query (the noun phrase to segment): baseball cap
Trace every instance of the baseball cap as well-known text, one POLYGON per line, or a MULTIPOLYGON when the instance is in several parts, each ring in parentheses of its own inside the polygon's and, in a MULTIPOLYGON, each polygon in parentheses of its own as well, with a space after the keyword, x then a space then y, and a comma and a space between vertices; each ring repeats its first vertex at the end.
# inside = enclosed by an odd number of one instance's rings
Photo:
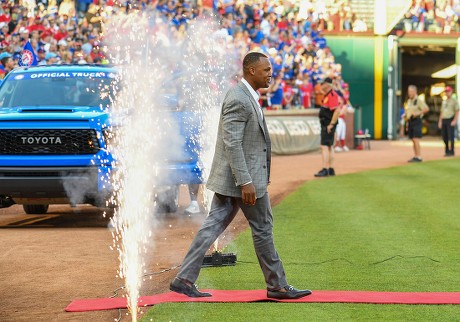
POLYGON ((52 52, 50 52, 46 54, 45 59, 46 60, 48 60, 52 58, 56 58, 57 56, 57 54, 52 52))
POLYGON ((1 59, 12 57, 12 56, 11 54, 7 52, 4 52, 0 54, 0 60, 3 60, 1 59))
POLYGON ((68 45, 66 40, 62 39, 58 41, 58 45, 63 46, 67 46, 68 45))
POLYGON ((453 91, 452 87, 448 86, 445 87, 445 92, 452 92, 453 91))
POLYGON ((330 77, 326 77, 323 81, 322 83, 325 84, 323 83, 327 83, 332 84, 333 81, 332 80, 330 77))

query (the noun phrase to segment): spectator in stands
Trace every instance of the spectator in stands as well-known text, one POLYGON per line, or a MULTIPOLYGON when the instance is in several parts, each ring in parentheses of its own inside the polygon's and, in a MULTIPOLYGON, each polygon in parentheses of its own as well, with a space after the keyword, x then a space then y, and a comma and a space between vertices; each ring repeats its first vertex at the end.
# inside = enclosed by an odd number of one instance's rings
POLYGON ((273 72, 272 77, 274 79, 269 87, 268 92, 270 93, 271 109, 275 110, 279 110, 282 109, 283 93, 282 83, 284 74, 281 70, 277 72, 279 73, 273 72))
POLYGON ((353 14, 351 18, 352 24, 352 28, 353 32, 366 32, 367 30, 367 24, 362 20, 357 17, 356 14, 353 14))
POLYGON ((54 34, 54 38, 56 41, 60 41, 62 39, 66 38, 68 35, 67 26, 63 23, 62 22, 59 26, 59 29, 54 34))
POLYGON ((301 83, 299 84, 299 88, 301 99, 301 104, 304 109, 310 108, 312 104, 312 96, 313 88, 312 84, 309 80, 309 76, 305 73, 306 74, 299 74, 299 80, 301 83))
POLYGON ((455 128, 457 125, 458 116, 459 112, 459 104, 457 100, 453 96, 453 89, 448 85, 445 89, 445 93, 447 98, 443 100, 440 114, 438 123, 438 127, 441 129, 442 135, 443 140, 445 145, 445 156, 447 157, 455 155, 454 147, 455 141, 455 128))
POLYGON ((72 16, 75 12, 75 1, 71 0, 64 0, 60 3, 58 12, 59 16, 63 16, 72 17, 72 16))
POLYGON ((422 121, 423 115, 427 113, 429 109, 425 102, 417 96, 417 87, 414 85, 409 85, 408 90, 408 98, 406 104, 406 110, 404 116, 408 124, 408 135, 413 143, 414 157, 407 162, 422 162, 420 140, 422 137, 422 121))
POLYGON ((292 107, 294 96, 294 91, 290 79, 284 79, 281 81, 282 93, 283 91, 282 109, 289 109, 292 107))
POLYGON ((90 3, 87 11, 84 17, 83 23, 83 27, 90 27, 91 26, 99 32, 101 31, 101 25, 103 17, 102 18, 101 12, 102 12, 100 8, 96 5, 94 3, 90 3))
POLYGON ((82 16, 84 16, 86 12, 87 12, 90 5, 91 4, 93 3, 93 0, 77 0, 78 13, 82 16))
POLYGON ((58 63, 59 59, 58 55, 54 52, 48 52, 45 57, 45 59, 47 63, 47 65, 51 65, 56 64, 58 63))
POLYGON ((345 11, 343 18, 343 30, 346 31, 352 31, 352 23, 351 16, 346 12, 345 11))
POLYGON ((45 60, 46 54, 46 52, 44 48, 40 47, 37 51, 37 55, 38 65, 40 66, 47 65, 46 58, 45 60))
POLYGON ((12 55, 6 52, 4 52, 0 54, 0 79, 3 79, 14 67, 14 62, 12 58, 12 55))
MULTIPOLYGON (((285 106, 308 108, 314 96, 311 89, 326 77, 337 74, 339 67, 334 61, 322 32, 328 26, 336 31, 338 23, 342 30, 346 17, 351 17, 353 11, 348 3, 312 1, 303 13, 295 4, 289 5, 280 2, 255 0, 250 2, 235 0, 215 0, 216 6, 222 15, 222 30, 240 55, 250 50, 261 51, 270 55, 275 75, 283 73, 285 80, 283 96, 283 86, 276 85, 276 77, 274 77, 271 89, 264 104, 268 107, 281 108, 282 102, 278 102, 278 97, 284 98, 285 106), (308 79, 304 84, 304 76, 308 79)), ((103 22, 113 14, 124 14, 129 11, 125 5, 117 4, 112 1, 107 2, 86 0, 43 1, 32 16, 28 8, 17 5, 4 5, 0 15, 0 42, 3 50, 11 54, 22 51, 24 45, 28 39, 43 62, 47 53, 58 54, 63 62, 86 63, 96 60, 105 63, 107 55, 100 46, 94 45, 101 42, 101 34, 103 22)), ((158 1, 133 1, 129 3, 131 7, 141 10, 153 10, 171 24, 171 37, 179 41, 184 38, 189 24, 192 18, 201 13, 200 2, 190 1, 156 0, 158 1)), ((317 91, 316 104, 320 106, 322 96, 317 91)), ((207 1, 202 4, 211 7, 212 1, 207 1)))
POLYGON ((405 32, 424 32, 449 33, 453 31, 457 32, 460 31, 459 25, 460 7, 460 3, 457 1, 446 1, 424 0, 416 0, 405 14, 401 26, 403 27, 396 27, 400 29, 404 28, 405 32))

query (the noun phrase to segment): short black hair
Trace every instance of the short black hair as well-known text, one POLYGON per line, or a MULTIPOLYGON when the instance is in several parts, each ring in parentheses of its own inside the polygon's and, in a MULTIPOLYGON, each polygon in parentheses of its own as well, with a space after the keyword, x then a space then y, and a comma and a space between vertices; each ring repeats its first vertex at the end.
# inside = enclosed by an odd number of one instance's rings
POLYGON ((243 69, 246 70, 252 65, 260 60, 260 58, 267 58, 268 60, 268 56, 263 53, 259 52, 250 52, 244 57, 243 62, 243 69))
POLYGON ((12 60, 12 57, 10 56, 6 57, 5 57, 0 60, 0 61, 3 66, 7 66, 6 65, 11 58, 12 60))
POLYGON ((333 82, 333 81, 330 77, 326 77, 323 81, 322 83, 324 84, 325 83, 332 84, 333 82))

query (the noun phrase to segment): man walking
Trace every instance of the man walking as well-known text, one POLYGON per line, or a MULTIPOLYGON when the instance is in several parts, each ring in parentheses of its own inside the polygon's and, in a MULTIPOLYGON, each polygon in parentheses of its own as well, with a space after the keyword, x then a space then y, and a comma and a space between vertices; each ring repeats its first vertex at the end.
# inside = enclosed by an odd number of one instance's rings
POLYGON ((259 95, 256 90, 269 87, 272 74, 272 68, 268 57, 262 53, 250 52, 243 59, 243 79, 227 93, 222 106, 214 158, 207 186, 210 190, 215 192, 209 214, 193 241, 178 274, 169 286, 171 290, 192 297, 208 297, 210 293, 200 292, 194 283, 198 277, 205 254, 211 245, 232 221, 240 208, 251 226, 255 251, 267 285, 267 296, 271 298, 288 299, 299 298, 311 294, 311 290, 298 290, 287 284, 284 268, 273 243, 273 217, 267 187, 269 183, 271 156, 271 143, 263 114, 258 102, 259 95))
POLYGON ((422 162, 420 143, 420 139, 422 138, 422 121, 423 115, 429 111, 428 107, 424 101, 418 98, 417 93, 417 87, 414 85, 408 85, 408 98, 406 107, 406 111, 404 117, 408 124, 408 135, 413 143, 414 157, 407 162, 422 162))
POLYGON ((321 105, 319 115, 321 127, 320 142, 321 147, 323 168, 319 172, 315 174, 315 177, 322 177, 333 176, 335 175, 335 171, 333 167, 335 133, 340 112, 339 105, 339 96, 333 89, 332 78, 326 78, 321 85, 321 89, 324 94, 321 105))
POLYGON ((445 89, 447 99, 442 102, 441 110, 439 119, 438 126, 441 130, 442 136, 445 146, 445 156, 447 157, 455 155, 454 149, 455 135, 455 129, 457 122, 459 111, 459 105, 457 100, 452 97, 453 91, 451 87, 447 86, 445 89))

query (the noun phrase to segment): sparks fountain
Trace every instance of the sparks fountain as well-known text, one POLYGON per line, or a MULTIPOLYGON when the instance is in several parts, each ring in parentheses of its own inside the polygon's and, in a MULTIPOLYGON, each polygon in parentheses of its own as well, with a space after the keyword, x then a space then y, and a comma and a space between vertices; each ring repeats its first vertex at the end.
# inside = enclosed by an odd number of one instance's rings
MULTIPOLYGON (((172 27, 153 12, 134 12, 113 17, 106 27, 104 45, 112 63, 119 68, 119 79, 113 91, 117 94, 111 106, 112 124, 111 148, 116 158, 116 171, 113 176, 114 195, 112 201, 117 206, 111 222, 113 229, 113 247, 119 254, 118 276, 124 280, 128 306, 132 321, 136 321, 139 313, 138 301, 144 273, 148 270, 145 259, 156 256, 151 245, 158 199, 157 192, 168 178, 164 169, 168 160, 181 158, 184 151, 182 131, 183 126, 194 127, 193 147, 198 156, 202 179, 204 183, 212 160, 222 95, 229 85, 237 69, 235 51, 225 34, 219 30, 218 25, 212 17, 197 19, 185 26, 172 27), (190 111, 191 119, 178 121, 177 111, 190 111)), ((204 199, 211 200, 207 195, 206 191, 204 199)))

